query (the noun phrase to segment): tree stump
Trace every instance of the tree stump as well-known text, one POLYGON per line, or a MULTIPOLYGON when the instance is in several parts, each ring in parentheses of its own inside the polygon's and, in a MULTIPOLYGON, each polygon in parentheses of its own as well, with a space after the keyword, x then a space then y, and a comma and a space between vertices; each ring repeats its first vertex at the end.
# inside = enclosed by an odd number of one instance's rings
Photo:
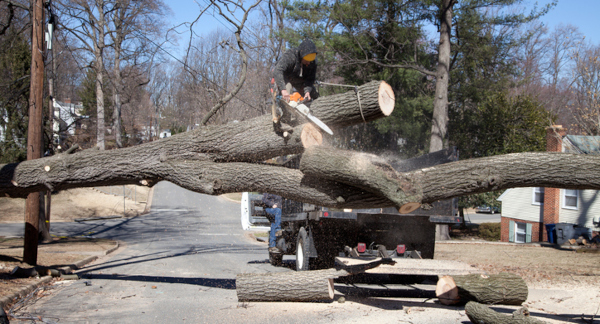
POLYGON ((291 301, 296 302, 319 301, 329 301, 333 300, 334 294, 334 286, 333 279, 342 276, 348 275, 348 272, 341 270, 328 269, 324 270, 299 272, 257 273, 248 273, 238 274, 236 278, 236 290, 239 302, 260 301, 291 301))
POLYGON ((460 276, 444 276, 439 279, 436 288, 436 295, 443 305, 463 304, 469 301, 474 301, 485 304, 520 305, 527 300, 528 292, 528 288, 524 280, 520 277, 516 275, 508 273, 502 273, 494 275, 486 275, 476 274, 460 276))
POLYGON ((541 324, 546 322, 538 320, 529 316, 529 312, 526 308, 522 308, 514 312, 510 315, 505 315, 497 312, 482 304, 470 300, 465 307, 465 312, 471 321, 476 324, 541 324))

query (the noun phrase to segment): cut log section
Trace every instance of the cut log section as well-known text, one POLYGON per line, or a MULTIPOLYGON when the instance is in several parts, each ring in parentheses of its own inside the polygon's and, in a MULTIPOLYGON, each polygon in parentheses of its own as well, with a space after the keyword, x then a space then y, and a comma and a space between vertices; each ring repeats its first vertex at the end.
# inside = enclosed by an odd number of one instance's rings
POLYGON ((305 125, 302 130, 301 137, 302 146, 306 148, 314 146, 321 145, 323 140, 323 137, 319 129, 315 126, 311 124, 305 124, 305 125))
POLYGON ((494 275, 484 275, 476 274, 460 276, 444 276, 439 279, 436 288, 436 295, 441 303, 445 305, 463 304, 469 301, 474 301, 485 304, 520 305, 527 300, 528 292, 528 288, 524 280, 519 276, 508 273, 501 273, 494 275))
POLYGON ((383 81, 372 81, 361 86, 357 87, 358 94, 354 91, 349 91, 345 93, 327 96, 323 96, 311 103, 310 109, 312 114, 331 128, 336 127, 342 127, 371 121, 380 118, 388 116, 393 112, 395 103, 395 95, 390 85, 383 81))
POLYGON ((542 324, 547 322, 538 320, 529 316, 529 312, 527 308, 522 308, 514 312, 510 315, 507 315, 499 313, 482 304, 470 300, 465 307, 465 312, 469 319, 474 323, 497 324, 542 324))
POLYGON ((300 170, 308 176, 319 177, 340 182, 361 188, 367 191, 387 198, 395 203, 400 213, 407 214, 417 209, 421 206, 422 191, 416 182, 395 171, 385 160, 375 155, 342 150, 319 146, 306 147, 300 163, 300 170))
POLYGON ((325 270, 298 272, 258 273, 248 273, 238 274, 236 278, 236 290, 239 302, 262 301, 266 301, 270 302, 279 301, 298 302, 321 301, 329 301, 333 300, 334 294, 334 286, 333 279, 349 274, 343 270, 327 269, 325 270))

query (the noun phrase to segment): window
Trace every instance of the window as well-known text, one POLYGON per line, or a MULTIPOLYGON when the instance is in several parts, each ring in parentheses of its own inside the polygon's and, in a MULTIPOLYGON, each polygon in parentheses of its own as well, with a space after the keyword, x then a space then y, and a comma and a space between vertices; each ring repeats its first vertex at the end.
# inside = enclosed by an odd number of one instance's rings
POLYGON ((518 243, 524 243, 526 242, 527 230, 526 223, 515 222, 515 242, 518 243))
POLYGON ((530 243, 532 240, 532 232, 533 228, 532 224, 528 223, 509 221, 509 242, 522 243, 530 243))
POLYGON ((534 187, 533 190, 532 204, 535 205, 540 205, 544 203, 544 187, 534 187))
POLYGON ((563 208, 569 209, 573 209, 577 210, 578 208, 578 190, 570 189, 564 189, 562 190, 563 194, 563 208))

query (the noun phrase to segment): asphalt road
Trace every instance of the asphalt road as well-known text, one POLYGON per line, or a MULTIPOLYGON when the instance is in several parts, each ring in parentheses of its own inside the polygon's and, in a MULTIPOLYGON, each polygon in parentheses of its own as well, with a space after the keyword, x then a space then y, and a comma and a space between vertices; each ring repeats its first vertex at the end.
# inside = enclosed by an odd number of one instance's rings
POLYGON ((472 212, 474 213, 465 213, 465 222, 470 223, 476 224, 487 223, 500 223, 501 219, 501 214, 499 213, 492 214, 480 213, 476 213, 472 212))
MULTIPOLYGON (((43 297, 31 301, 16 314, 56 323, 297 323, 365 322, 394 323, 405 321, 416 323, 454 323, 469 322, 461 307, 445 307, 431 301, 433 291, 414 286, 405 287, 378 285, 368 287, 336 284, 336 301, 329 303, 238 303, 234 286, 236 274, 243 272, 267 272, 292 271, 285 267, 273 267, 268 263, 266 245, 248 238, 241 229, 239 204, 223 198, 198 194, 180 188, 167 182, 156 184, 150 213, 136 218, 74 223, 53 223, 52 234, 73 236, 84 235, 119 240, 126 246, 79 271, 82 280, 61 282, 50 287, 43 297), (346 300, 345 304, 337 301, 342 295, 346 300)), ((22 232, 22 225, 0 227, 0 235, 10 235, 11 231, 22 232)), ((31 321, 15 320, 10 323, 22 323, 31 321)), ((290 268, 294 261, 284 261, 290 268)))

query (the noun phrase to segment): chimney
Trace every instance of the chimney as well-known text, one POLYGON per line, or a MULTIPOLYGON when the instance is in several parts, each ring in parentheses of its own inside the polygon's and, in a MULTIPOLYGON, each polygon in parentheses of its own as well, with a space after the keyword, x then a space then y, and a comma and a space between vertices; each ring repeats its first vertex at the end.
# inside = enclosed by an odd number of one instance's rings
POLYGON ((546 136, 546 150, 549 152, 562 152, 562 139, 566 134, 566 129, 561 126, 563 125, 553 125, 546 128, 547 133, 546 136))
MULTIPOLYGON (((545 188, 543 210, 543 224, 555 224, 559 222, 560 200, 560 188, 545 188)), ((554 125, 546 128, 547 133, 546 136, 546 148, 548 152, 562 152, 562 140, 566 133, 566 129, 559 125, 554 125)), ((543 231, 544 235, 543 241, 547 241, 547 235, 546 231, 543 231)))
POLYGON ((70 98, 66 98, 64 101, 64 103, 69 104, 71 103, 71 99, 70 98))

